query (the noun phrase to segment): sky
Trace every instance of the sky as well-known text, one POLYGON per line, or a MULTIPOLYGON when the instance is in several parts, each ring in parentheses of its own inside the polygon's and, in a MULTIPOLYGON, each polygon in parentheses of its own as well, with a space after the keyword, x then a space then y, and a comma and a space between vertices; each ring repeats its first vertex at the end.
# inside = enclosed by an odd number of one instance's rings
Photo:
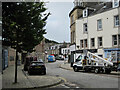
MULTIPOLYGON (((47 39, 54 40, 60 43, 65 42, 63 41, 68 42, 70 42, 70 21, 69 14, 72 9, 73 9, 74 5, 73 1, 75 0, 44 0, 42 1, 47 2, 46 5, 47 9, 48 8, 47 12, 50 12, 51 14, 48 19, 47 22, 47 24, 45 28, 47 32, 47 33, 48 34, 44 35, 47 39)), ((87 3, 88 1, 91 2, 95 2, 100 0, 98 0, 88 0, 87 3)), ((108 0, 101 0, 102 1, 110 1, 108 0)), ((83 0, 85 3, 86 1, 87 0, 83 0)))
POLYGON ((74 3, 73 5, 73 0, 69 0, 69 3, 68 1, 64 2, 59 2, 60 1, 58 0, 58 2, 51 2, 53 0, 50 0, 49 3, 46 3, 46 7, 49 9, 46 11, 51 13, 51 14, 48 18, 47 23, 45 28, 47 33, 48 34, 44 35, 47 39, 54 40, 60 43, 65 42, 63 41, 67 42, 70 42, 70 21, 69 14, 72 9, 73 9, 74 3))

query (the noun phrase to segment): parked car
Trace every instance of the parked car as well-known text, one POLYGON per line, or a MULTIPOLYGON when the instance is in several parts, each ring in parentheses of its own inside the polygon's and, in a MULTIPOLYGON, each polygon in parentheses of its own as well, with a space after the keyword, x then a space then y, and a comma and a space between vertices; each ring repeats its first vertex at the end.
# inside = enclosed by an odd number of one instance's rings
POLYGON ((41 60, 39 61, 32 61, 29 66, 28 71, 29 74, 44 74, 45 76, 46 72, 46 67, 43 61, 41 60))
POLYGON ((28 68, 31 62, 33 61, 37 61, 37 57, 35 56, 27 56, 24 62, 24 71, 28 71, 28 68))
POLYGON ((64 60, 64 58, 58 56, 57 55, 55 59, 58 60, 64 60))
POLYGON ((56 61, 55 57, 53 55, 49 55, 48 58, 48 62, 52 62, 56 61))

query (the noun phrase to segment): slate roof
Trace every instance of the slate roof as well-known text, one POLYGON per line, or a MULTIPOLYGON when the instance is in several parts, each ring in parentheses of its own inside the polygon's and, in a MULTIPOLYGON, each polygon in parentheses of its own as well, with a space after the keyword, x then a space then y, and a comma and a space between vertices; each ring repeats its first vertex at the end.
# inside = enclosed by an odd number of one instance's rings
MULTIPOLYGON (((98 2, 100 3, 96 2, 89 2, 87 3, 86 3, 85 7, 77 6, 73 8, 73 10, 69 13, 69 17, 71 15, 74 10, 79 9, 85 10, 83 9, 87 8, 92 8, 93 11, 88 14, 88 16, 90 16, 104 12, 109 10, 113 9, 112 6, 112 2, 98 2)), ((83 18, 82 15, 78 18, 83 18)), ((119 4, 120 5, 120 1, 119 4)), ((119 6, 119 7, 120 7, 120 6, 119 6)))
POLYGON ((112 9, 112 2, 108 2, 104 3, 101 3, 97 5, 90 7, 92 8, 96 9, 88 15, 90 16, 93 15, 107 11, 111 9, 112 9))

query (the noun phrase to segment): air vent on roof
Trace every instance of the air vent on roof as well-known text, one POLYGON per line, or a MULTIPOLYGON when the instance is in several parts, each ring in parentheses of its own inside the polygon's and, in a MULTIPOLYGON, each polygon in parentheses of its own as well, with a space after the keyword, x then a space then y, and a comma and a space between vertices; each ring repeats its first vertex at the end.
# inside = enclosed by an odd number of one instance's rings
POLYGON ((107 6, 103 6, 104 10, 107 6))
POLYGON ((105 6, 101 7, 105 9, 107 7, 105 2, 104 5, 105 6))

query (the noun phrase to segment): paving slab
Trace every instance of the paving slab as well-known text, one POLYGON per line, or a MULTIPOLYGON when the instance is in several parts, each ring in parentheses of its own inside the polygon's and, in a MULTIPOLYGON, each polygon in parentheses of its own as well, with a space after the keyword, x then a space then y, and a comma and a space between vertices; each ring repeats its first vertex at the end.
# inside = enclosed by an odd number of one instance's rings
POLYGON ((48 87, 59 84, 62 80, 61 78, 53 76, 43 75, 29 75, 31 76, 27 75, 24 74, 22 68, 23 70, 23 66, 21 65, 22 66, 18 66, 18 81, 15 85, 14 80, 14 69, 15 71, 14 66, 10 66, 5 70, 4 71, 2 77, 2 89, 6 89, 17 88, 43 88, 48 87))

